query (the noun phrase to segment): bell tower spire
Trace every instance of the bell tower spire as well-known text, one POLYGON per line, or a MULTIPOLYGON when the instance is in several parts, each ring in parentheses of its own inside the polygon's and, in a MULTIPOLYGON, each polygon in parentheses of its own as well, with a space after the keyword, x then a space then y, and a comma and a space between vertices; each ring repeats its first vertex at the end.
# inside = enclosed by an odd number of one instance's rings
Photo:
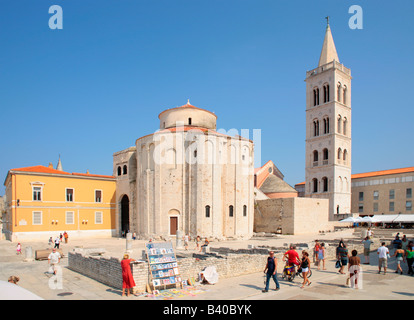
POLYGON ((318 66, 321 66, 328 63, 333 61, 334 60, 338 62, 339 62, 339 60, 335 45, 330 27, 329 22, 329 16, 326 17, 327 22, 326 33, 325 31, 325 36, 321 53, 318 66))
POLYGON ((59 153, 59 158, 58 163, 56 169, 56 170, 63 171, 63 169, 61 161, 60 155, 59 153))

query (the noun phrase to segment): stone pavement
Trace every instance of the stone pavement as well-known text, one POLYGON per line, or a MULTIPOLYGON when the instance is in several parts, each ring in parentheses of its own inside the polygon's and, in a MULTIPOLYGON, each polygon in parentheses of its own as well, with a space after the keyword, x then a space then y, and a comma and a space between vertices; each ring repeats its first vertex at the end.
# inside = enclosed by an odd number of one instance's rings
MULTIPOLYGON (((335 260, 326 261, 327 271, 318 271, 314 265, 311 266, 313 272, 311 286, 300 289, 301 278, 297 277, 292 283, 280 279, 280 274, 283 262, 279 261, 278 273, 281 290, 277 292, 273 290, 275 286, 272 279, 269 292, 265 294, 261 291, 264 287, 264 273, 256 273, 225 279, 220 279, 216 285, 202 285, 209 290, 192 297, 188 296, 171 300, 284 300, 288 299, 297 300, 408 300, 414 299, 414 277, 394 273, 396 267, 395 258, 390 258, 388 274, 377 274, 378 268, 378 260, 376 252, 371 252, 371 265, 363 265, 362 286, 359 290, 349 288, 345 285, 346 275, 339 274, 334 266, 335 260)), ((62 270, 62 288, 54 288, 49 286, 50 275, 45 273, 48 269, 48 261, 38 261, 24 262, 24 255, 16 255, 15 248, 17 244, 4 240, 0 241, 0 280, 7 281, 9 276, 16 275, 20 277, 19 285, 48 300, 138 300, 151 301, 151 298, 133 296, 129 297, 121 297, 120 290, 109 287, 92 279, 67 269, 67 253, 76 247, 93 248, 105 248, 112 256, 121 258, 125 248, 125 239, 104 239, 71 240, 68 244, 63 244, 62 248, 65 255, 61 262, 62 270)), ((254 239, 247 241, 232 241, 212 242, 211 247, 247 248, 247 244, 258 245, 281 246, 287 243, 310 242, 316 238, 323 239, 331 239, 350 238, 354 236, 352 232, 347 230, 330 234, 313 236, 280 236, 276 238, 268 238, 254 239)), ((133 246, 132 258, 141 259, 141 252, 144 248, 145 241, 135 240, 133 246)), ((31 246, 34 250, 47 248, 47 243, 33 242, 31 243, 22 243, 23 253, 26 246, 31 246)), ((407 270, 405 263, 402 270, 407 270)), ((264 258, 263 269, 266 264, 264 258)), ((361 257, 362 263, 365 258, 361 257)))

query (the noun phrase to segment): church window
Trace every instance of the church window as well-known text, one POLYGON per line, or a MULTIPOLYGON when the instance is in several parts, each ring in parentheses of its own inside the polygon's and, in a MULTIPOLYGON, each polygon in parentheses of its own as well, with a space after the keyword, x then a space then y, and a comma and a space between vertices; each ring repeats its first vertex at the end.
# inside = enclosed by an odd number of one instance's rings
POLYGON ((229 208, 229 217, 233 217, 234 213, 233 205, 230 205, 229 208))
POLYGON ((117 171, 117 175, 120 176, 121 176, 122 172, 122 170, 120 166, 118 166, 117 171))
POLYGON ((243 207, 243 216, 246 217, 247 215, 247 207, 245 204, 243 207))
POLYGON ((123 175, 126 175, 127 173, 127 165, 124 165, 123 168, 123 175))
POLYGON ((192 118, 188 118, 188 125, 191 125, 192 123, 192 118))
POLYGON ((208 218, 210 217, 210 206, 208 205, 206 206, 205 207, 205 217, 208 218))
POLYGON ((197 155, 197 150, 194 150, 194 156, 196 159, 197 155))
POLYGON ((328 181, 327 177, 323 177, 322 180, 323 188, 323 192, 328 192, 328 181))

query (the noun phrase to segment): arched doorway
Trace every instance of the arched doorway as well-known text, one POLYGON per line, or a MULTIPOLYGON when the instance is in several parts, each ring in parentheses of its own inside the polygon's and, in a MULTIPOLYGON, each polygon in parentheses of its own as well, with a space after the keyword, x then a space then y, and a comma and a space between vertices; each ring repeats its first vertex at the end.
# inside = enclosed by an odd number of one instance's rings
POLYGON ((129 199, 127 195, 124 195, 121 200, 120 204, 121 214, 121 233, 122 235, 126 235, 127 231, 128 233, 130 229, 129 220, 130 222, 129 215, 129 199))

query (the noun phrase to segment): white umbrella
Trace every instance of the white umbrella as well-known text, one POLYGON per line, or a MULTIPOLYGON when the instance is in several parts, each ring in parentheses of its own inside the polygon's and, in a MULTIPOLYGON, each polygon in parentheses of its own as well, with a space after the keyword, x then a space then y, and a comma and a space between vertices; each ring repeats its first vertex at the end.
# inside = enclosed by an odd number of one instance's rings
POLYGON ((371 217, 367 216, 362 218, 358 221, 361 222, 375 223, 380 222, 382 221, 378 219, 373 217, 371 217))
POLYGON ((349 223, 349 222, 353 223, 356 222, 360 222, 360 219, 359 218, 349 217, 348 218, 338 221, 339 222, 349 223))

